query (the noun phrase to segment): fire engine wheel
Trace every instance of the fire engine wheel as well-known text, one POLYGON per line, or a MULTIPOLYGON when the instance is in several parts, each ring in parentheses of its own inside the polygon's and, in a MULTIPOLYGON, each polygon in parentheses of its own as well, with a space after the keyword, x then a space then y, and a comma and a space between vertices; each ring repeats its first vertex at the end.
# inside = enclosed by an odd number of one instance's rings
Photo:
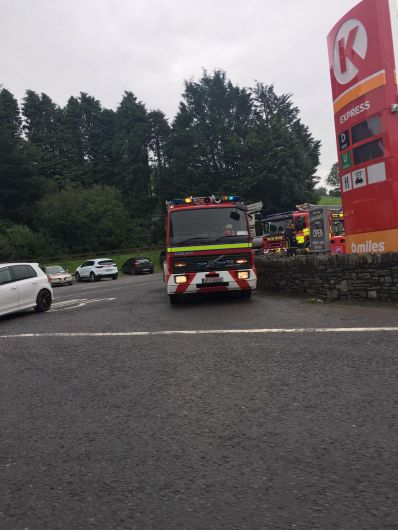
POLYGON ((170 304, 174 305, 178 303, 179 299, 179 296, 178 295, 170 294, 169 296, 170 304))
POLYGON ((252 295, 252 290, 242 290, 241 294, 241 298, 246 299, 250 299, 252 295))

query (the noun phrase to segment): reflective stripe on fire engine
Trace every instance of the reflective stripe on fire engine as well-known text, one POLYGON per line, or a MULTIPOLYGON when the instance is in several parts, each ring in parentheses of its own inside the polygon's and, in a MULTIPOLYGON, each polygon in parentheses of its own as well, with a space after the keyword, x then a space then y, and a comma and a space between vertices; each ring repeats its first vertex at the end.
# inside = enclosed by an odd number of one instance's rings
POLYGON ((209 245, 193 246, 175 247, 171 247, 167 248, 167 252, 178 252, 193 251, 210 250, 227 249, 248 248, 252 248, 252 243, 238 243, 236 244, 229 244, 209 245))
POLYGON ((220 287, 203 284, 201 281, 209 275, 205 272, 201 272, 181 274, 188 276, 188 282, 181 284, 176 284, 174 277, 179 275, 171 274, 167 280, 167 294, 184 294, 205 292, 230 291, 240 291, 244 289, 256 290, 257 280, 256 270, 249 268, 250 276, 249 280, 237 280, 237 271, 217 271, 221 280, 229 285, 220 287))

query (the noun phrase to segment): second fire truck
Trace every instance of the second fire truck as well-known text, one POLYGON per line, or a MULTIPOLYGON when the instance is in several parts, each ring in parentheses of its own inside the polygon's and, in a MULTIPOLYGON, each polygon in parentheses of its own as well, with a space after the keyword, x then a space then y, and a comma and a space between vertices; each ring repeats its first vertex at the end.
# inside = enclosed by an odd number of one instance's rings
MULTIPOLYGON (((304 251, 310 251, 310 239, 309 212, 308 208, 303 208, 296 210, 267 216, 262 220, 263 228, 263 245, 264 253, 275 252, 277 253, 286 251, 286 242, 284 234, 287 224, 293 224, 294 226, 298 249, 304 251)), ((329 211, 330 235, 330 253, 345 253, 344 216, 342 212, 335 212, 329 211)))

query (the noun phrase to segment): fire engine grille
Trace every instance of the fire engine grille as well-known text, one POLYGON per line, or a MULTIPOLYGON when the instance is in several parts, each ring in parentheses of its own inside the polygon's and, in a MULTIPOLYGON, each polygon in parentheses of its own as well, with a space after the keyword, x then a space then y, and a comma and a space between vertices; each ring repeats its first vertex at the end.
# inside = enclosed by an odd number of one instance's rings
POLYGON ((227 270, 241 270, 250 268, 251 258, 250 254, 243 253, 241 254, 207 255, 195 256, 189 256, 173 257, 172 264, 173 273, 193 272, 227 270), (246 259, 248 263, 236 263, 240 259, 246 259), (177 262, 180 266, 176 266, 177 262))

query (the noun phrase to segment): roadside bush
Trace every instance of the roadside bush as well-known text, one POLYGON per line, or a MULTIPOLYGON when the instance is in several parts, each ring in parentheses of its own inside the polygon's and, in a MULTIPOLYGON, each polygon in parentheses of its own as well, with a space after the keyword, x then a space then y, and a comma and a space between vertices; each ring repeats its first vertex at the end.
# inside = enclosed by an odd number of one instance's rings
POLYGON ((38 204, 37 225, 42 232, 48 233, 51 238, 55 239, 70 252, 91 252, 104 249, 113 250, 127 245, 132 227, 127 211, 123 203, 121 194, 118 190, 108 187, 94 187, 89 189, 72 189, 64 190, 54 195, 50 195, 41 200, 38 204))
POLYGON ((35 260, 39 257, 47 254, 59 251, 47 237, 40 233, 34 232, 24 225, 13 225, 0 232, 0 261, 10 261, 35 260))

